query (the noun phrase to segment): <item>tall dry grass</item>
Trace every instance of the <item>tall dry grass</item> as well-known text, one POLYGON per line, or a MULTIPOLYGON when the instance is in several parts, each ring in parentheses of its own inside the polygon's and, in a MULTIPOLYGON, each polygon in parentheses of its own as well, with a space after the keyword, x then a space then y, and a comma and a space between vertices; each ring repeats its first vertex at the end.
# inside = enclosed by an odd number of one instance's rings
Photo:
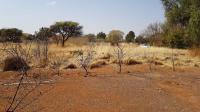
POLYGON ((191 56, 195 57, 199 57, 200 59, 200 48, 194 48, 189 51, 191 55, 191 56))
MULTIPOLYGON (((114 62, 114 52, 115 46, 112 46, 108 43, 89 43, 87 39, 88 38, 74 38, 66 42, 66 47, 62 48, 61 46, 57 46, 56 44, 50 44, 49 47, 49 57, 54 57, 54 55, 58 56, 62 56, 63 60, 65 60, 64 64, 65 63, 72 63, 76 64, 76 58, 75 53, 79 51, 81 51, 86 52, 87 50, 93 48, 91 49, 95 52, 94 59, 92 60, 96 61, 100 60, 104 60, 108 63, 114 62)), ((149 59, 153 59, 162 63, 168 66, 172 66, 171 61, 172 51, 170 48, 158 47, 152 47, 144 48, 139 46, 135 44, 130 44, 122 43, 121 46, 126 54, 124 58, 125 59, 131 59, 144 63, 148 63, 149 59)), ((191 51, 186 50, 174 49, 175 62, 176 66, 189 66, 200 65, 200 60, 198 57, 194 57, 190 55, 191 51)), ((4 53, 0 52, 1 57, 0 58, 1 63, 5 58, 3 57, 6 57, 4 53)), ((31 65, 33 65, 33 67, 37 59, 34 59, 34 56, 32 62, 31 60, 31 65)), ((31 47, 31 49, 35 49, 36 45, 33 43, 31 47)), ((26 44, 22 43, 25 48, 29 44, 26 44)), ((0 44, 1 49, 2 48, 3 44, 0 44)), ((199 54, 199 50, 197 50, 198 52, 199 54)), ((196 51, 195 54, 196 56, 196 51)))

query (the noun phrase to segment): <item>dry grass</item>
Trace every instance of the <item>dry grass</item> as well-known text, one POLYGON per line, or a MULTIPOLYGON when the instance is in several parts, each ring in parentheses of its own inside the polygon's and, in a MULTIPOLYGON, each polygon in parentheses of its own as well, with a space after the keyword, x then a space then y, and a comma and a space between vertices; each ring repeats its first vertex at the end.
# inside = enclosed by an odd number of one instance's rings
MULTIPOLYGON (((114 54, 114 49, 117 47, 112 46, 108 43, 95 43, 94 45, 90 45, 87 41, 87 38, 76 38, 70 40, 66 43, 66 47, 63 48, 54 44, 50 44, 49 47, 49 56, 51 57, 51 61, 55 60, 59 57, 62 57, 62 59, 65 63, 61 66, 66 66, 66 63, 72 63, 76 64, 76 52, 82 51, 84 52, 92 48, 92 49, 95 53, 94 58, 94 60, 103 60, 107 63, 115 63, 115 60, 113 56, 114 54)), ((171 62, 172 50, 168 48, 161 47, 157 47, 143 48, 134 44, 122 44, 121 46, 123 47, 126 54, 127 55, 123 58, 126 59, 134 59, 132 60, 127 60, 127 64, 129 64, 133 62, 148 63, 149 60, 152 59, 157 62, 154 63, 158 65, 172 66, 171 62)), ((184 66, 195 67, 200 66, 200 61, 199 57, 194 57, 189 54, 191 53, 186 50, 174 49, 175 60, 175 64, 178 66, 184 66)), ((38 59, 34 59, 34 55, 30 63, 31 67, 35 66, 38 59)), ((0 63, 4 60, 6 56, 3 52, 0 52, 2 57, 0 59, 0 63)), ((34 49, 36 47, 33 43, 30 49, 34 49)), ((28 45, 24 44, 25 48, 26 47, 28 45)), ((3 44, 0 44, 1 48, 3 44)))
POLYGON ((141 64, 143 63, 132 58, 127 58, 129 59, 126 59, 122 62, 126 65, 134 65, 141 64))
POLYGON ((98 61, 96 61, 91 64, 90 69, 99 68, 103 66, 107 65, 107 62, 102 60, 98 61))
POLYGON ((200 48, 193 48, 195 49, 191 49, 190 52, 191 56, 198 57, 200 57, 200 48))
MULTIPOLYGON (((198 79, 199 76, 200 58, 191 56, 189 50, 184 50, 174 49, 175 65, 180 67, 176 72, 172 72, 171 68, 165 66, 171 66, 172 50, 168 48, 156 47, 145 48, 132 44, 121 44, 126 54, 123 63, 123 69, 122 74, 118 75, 114 69, 112 64, 117 62, 114 56, 114 51, 115 47, 107 43, 100 43, 92 45, 85 43, 78 44, 77 39, 74 43, 66 43, 66 47, 62 48, 54 44, 49 44, 49 65, 53 68, 34 68, 37 64, 38 59, 33 56, 34 52, 30 52, 33 57, 30 63, 34 69, 29 70, 29 75, 36 79, 52 79, 58 81, 55 85, 51 92, 42 97, 38 105, 47 107, 45 111, 66 111, 69 106, 69 111, 75 110, 74 112, 82 110, 87 112, 90 108, 93 111, 100 109, 104 111, 120 110, 122 108, 120 107, 116 109, 116 95, 117 97, 117 106, 119 102, 126 110, 127 106, 127 98, 129 102, 133 102, 128 109, 133 110, 139 109, 138 112, 147 108, 146 111, 148 111, 149 103, 143 101, 152 101, 154 105, 150 107, 155 107, 159 112, 160 108, 167 103, 172 103, 168 107, 175 111, 173 107, 175 99, 180 102, 175 102, 181 105, 180 111, 187 107, 184 105, 192 104, 189 106, 195 106, 194 109, 199 110, 199 102, 190 102, 191 101, 191 95, 195 95, 199 93, 198 84, 194 79, 198 79), (85 79, 77 77, 83 75, 81 69, 71 70, 63 70, 70 68, 76 68, 77 59, 76 54, 81 51, 84 55, 91 48, 95 53, 93 61, 90 67, 92 69, 89 77, 85 79), (154 73, 146 73, 149 69, 149 61, 156 65, 164 65, 162 66, 156 66, 154 73), (73 104, 79 105, 72 108, 70 103, 65 102, 68 100, 73 104), (69 103, 66 110, 58 107, 66 107, 69 103), (61 73, 62 77, 54 76, 61 73), (135 106, 135 101, 142 101, 137 103, 135 106), (171 95, 162 95, 165 94, 169 94, 169 91, 171 95), (146 97, 139 97, 137 96, 148 96, 146 97), (98 77, 91 77, 92 76, 100 76, 98 77), (108 99, 110 103, 108 106, 108 99), (183 68, 182 66, 188 66, 183 68), (180 100, 176 99, 180 97, 180 100), (90 101, 87 99, 93 99, 90 101), (158 102, 160 101, 166 101, 164 102, 158 102), (62 97, 67 95, 67 97, 62 97)), ((14 72, 2 72, 0 79, 9 79, 8 76, 13 76, 14 72)), ((0 62, 8 57, 3 52, 0 52, 1 57, 0 62)), ((2 108, 3 101, 0 101, 0 111, 2 108)), ((198 100, 198 96, 192 96, 196 99, 198 100)), ((35 48, 34 43, 31 49, 35 48)), ((9 94, 5 90, 4 94, 9 94)))

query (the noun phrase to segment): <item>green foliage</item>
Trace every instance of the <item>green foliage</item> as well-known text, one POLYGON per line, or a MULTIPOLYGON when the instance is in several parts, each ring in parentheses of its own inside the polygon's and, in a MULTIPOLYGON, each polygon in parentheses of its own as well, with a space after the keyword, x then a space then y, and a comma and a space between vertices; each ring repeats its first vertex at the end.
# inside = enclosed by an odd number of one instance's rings
POLYGON ((100 39, 105 40, 106 38, 106 34, 102 32, 99 32, 97 35, 97 39, 100 39))
POLYGON ((142 37, 144 36, 139 35, 135 40, 136 43, 141 44, 147 44, 148 42, 147 38, 142 37))
POLYGON ((132 31, 130 31, 126 36, 126 42, 131 43, 129 42, 134 42, 135 38, 135 33, 132 31))
POLYGON ((161 0, 164 6, 166 12, 165 13, 167 20, 170 25, 176 25, 174 24, 178 25, 185 26, 187 25, 190 18, 190 7, 192 3, 192 0, 161 0))
POLYGON ((124 33, 121 31, 117 30, 113 30, 109 33, 108 37, 108 41, 113 45, 118 45, 120 41, 121 42, 123 39, 123 37, 124 33))
POLYGON ((197 46, 200 47, 200 9, 194 9, 191 14, 191 18, 189 22, 189 26, 188 30, 189 28, 189 32, 190 34, 192 38, 193 36, 192 41, 196 47, 197 46))
POLYGON ((164 37, 163 42, 165 44, 170 44, 171 47, 184 48, 195 46, 200 46, 200 0, 161 0, 163 4, 165 9, 165 13, 167 20, 165 25, 167 27, 164 33, 164 37))
POLYGON ((174 26, 167 30, 167 33, 164 35, 162 36, 164 36, 163 43, 169 47, 174 48, 186 48, 190 47, 192 43, 191 44, 191 39, 185 34, 187 34, 185 29, 184 28, 179 26, 178 28, 178 26, 174 26))
POLYGON ((184 30, 183 30, 180 28, 173 28, 173 31, 169 32, 169 38, 168 36, 169 41, 168 39, 169 43, 169 46, 173 48, 184 48, 185 47, 184 38, 184 30))
POLYGON ((82 35, 82 26, 79 25, 79 23, 70 21, 66 21, 64 22, 57 22, 53 25, 50 26, 50 30, 56 35, 60 36, 62 41, 62 45, 64 48, 65 41, 66 41, 71 37, 78 36, 82 35))
POLYGON ((36 34, 36 39, 43 41, 48 41, 49 37, 53 36, 53 34, 49 28, 41 27, 43 28, 40 28, 39 32, 36 32, 35 36, 36 34))
POLYGON ((9 42, 7 41, 12 42, 21 42, 21 37, 23 33, 21 32, 23 31, 16 28, 11 28, 9 29, 0 29, 0 33, 1 31, 0 36, 0 41, 3 42, 9 42))

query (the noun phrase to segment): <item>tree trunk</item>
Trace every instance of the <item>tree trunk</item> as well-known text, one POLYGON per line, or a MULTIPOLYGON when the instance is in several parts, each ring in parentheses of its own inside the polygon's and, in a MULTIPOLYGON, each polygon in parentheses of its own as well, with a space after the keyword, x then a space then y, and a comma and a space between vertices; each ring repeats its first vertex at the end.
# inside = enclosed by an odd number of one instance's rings
POLYGON ((122 69, 121 62, 119 66, 120 68, 119 73, 121 73, 122 69))
POLYGON ((62 47, 66 46, 65 45, 65 40, 63 36, 62 43, 62 47))
POLYGON ((85 71, 85 77, 89 76, 88 75, 88 71, 86 67, 83 67, 85 71))
POLYGON ((123 72, 122 71, 122 61, 120 59, 119 64, 119 73, 123 72))
POLYGON ((56 39, 56 43, 58 47, 59 45, 59 39, 56 39))
POLYGON ((44 47, 45 51, 45 66, 47 66, 48 58, 48 40, 46 40, 45 43, 45 49, 44 47))
POLYGON ((174 60, 175 62, 174 56, 173 47, 172 49, 172 65, 173 71, 177 71, 175 69, 175 63, 174 60))

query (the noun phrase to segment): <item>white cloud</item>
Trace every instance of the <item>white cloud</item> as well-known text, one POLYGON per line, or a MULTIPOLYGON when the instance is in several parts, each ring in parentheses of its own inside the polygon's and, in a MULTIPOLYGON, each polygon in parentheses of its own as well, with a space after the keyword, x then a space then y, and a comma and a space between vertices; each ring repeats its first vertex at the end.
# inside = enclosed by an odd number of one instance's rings
POLYGON ((50 1, 50 2, 46 4, 49 6, 54 6, 58 3, 55 1, 50 1))

